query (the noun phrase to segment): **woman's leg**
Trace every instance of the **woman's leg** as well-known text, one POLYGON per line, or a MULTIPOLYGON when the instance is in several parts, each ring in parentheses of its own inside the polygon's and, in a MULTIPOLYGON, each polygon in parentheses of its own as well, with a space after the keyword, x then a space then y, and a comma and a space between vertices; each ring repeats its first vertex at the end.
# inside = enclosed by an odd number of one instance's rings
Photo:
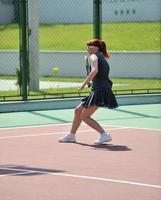
POLYGON ((91 118, 91 115, 100 107, 96 106, 92 106, 88 108, 83 108, 80 116, 81 120, 82 120, 88 125, 100 133, 100 134, 105 133, 105 131, 95 120, 91 118))
POLYGON ((91 115, 100 107, 94 106, 92 106, 88 108, 83 108, 82 113, 81 111, 81 116, 80 116, 83 121, 88 125, 100 133, 100 137, 96 140, 94 144, 97 145, 103 144, 104 142, 108 142, 112 140, 112 139, 109 133, 105 132, 105 131, 95 120, 91 118, 91 115))
POLYGON ((72 126, 70 133, 67 134, 59 139, 57 140, 60 142, 76 142, 76 140, 75 136, 76 132, 80 125, 82 121, 82 119, 80 117, 83 107, 81 104, 75 108, 75 112, 73 121, 72 126))
POLYGON ((75 108, 74 114, 74 118, 72 124, 71 130, 70 133, 76 134, 76 132, 78 129, 82 121, 82 119, 80 117, 81 113, 83 109, 83 107, 81 104, 79 105, 75 108))
POLYGON ((60 142, 76 142, 75 134, 79 127, 82 121, 82 120, 88 125, 97 131, 101 134, 99 139, 95 141, 96 146, 97 145, 105 143, 103 142, 108 142, 112 140, 110 134, 105 133, 105 131, 95 120, 91 118, 91 115, 100 107, 94 106, 92 106, 88 108, 84 108, 81 104, 75 108, 75 113, 70 134, 67 135, 63 137, 58 140, 60 142))

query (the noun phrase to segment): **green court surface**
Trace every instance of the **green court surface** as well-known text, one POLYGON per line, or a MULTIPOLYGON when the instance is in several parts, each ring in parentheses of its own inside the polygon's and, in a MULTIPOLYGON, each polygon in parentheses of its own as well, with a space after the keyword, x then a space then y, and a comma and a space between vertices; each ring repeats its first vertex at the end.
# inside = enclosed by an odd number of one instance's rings
MULTIPOLYGON (((107 109, 103 108, 100 108, 93 116, 93 118, 97 120, 100 124, 105 125, 123 126, 128 127, 135 127, 153 129, 160 129, 161 131, 161 104, 147 104, 145 105, 139 105, 121 106, 114 110, 107 109)), ((62 110, 47 110, 39 111, 19 112, 1 113, 0 116, 0 128, 18 127, 29 126, 47 125, 56 124, 71 123, 73 118, 74 113, 74 109, 64 109, 62 110)))

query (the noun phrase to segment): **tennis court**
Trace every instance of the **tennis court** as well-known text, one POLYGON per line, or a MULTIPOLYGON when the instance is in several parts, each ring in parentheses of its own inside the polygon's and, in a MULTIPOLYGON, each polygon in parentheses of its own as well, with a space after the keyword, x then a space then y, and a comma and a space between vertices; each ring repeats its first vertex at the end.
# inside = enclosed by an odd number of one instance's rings
POLYGON ((70 129, 74 110, 72 109, 35 111, 25 112, 1 113, 0 118, 0 191, 2 200, 33 200, 37 199, 42 200, 48 200, 52 199, 59 200, 73 200, 90 199, 95 200, 107 199, 134 200, 138 199, 147 200, 159 200, 161 195, 161 158, 160 154, 161 150, 161 104, 149 104, 145 105, 141 105, 121 106, 115 110, 100 109, 93 117, 100 123, 111 133, 113 140, 107 144, 96 146, 92 145, 98 134, 89 127, 83 123, 78 131, 77 138, 77 143, 58 143, 57 139, 70 129))

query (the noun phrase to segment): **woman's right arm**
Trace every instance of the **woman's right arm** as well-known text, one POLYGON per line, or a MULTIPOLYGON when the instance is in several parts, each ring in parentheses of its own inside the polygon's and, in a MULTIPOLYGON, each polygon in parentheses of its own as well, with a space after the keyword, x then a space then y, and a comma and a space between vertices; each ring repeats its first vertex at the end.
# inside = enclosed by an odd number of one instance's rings
POLYGON ((82 85, 79 89, 79 90, 83 90, 84 87, 91 82, 98 72, 98 59, 96 55, 94 54, 93 53, 90 57, 91 67, 92 70, 91 71, 87 77, 84 81, 82 85))

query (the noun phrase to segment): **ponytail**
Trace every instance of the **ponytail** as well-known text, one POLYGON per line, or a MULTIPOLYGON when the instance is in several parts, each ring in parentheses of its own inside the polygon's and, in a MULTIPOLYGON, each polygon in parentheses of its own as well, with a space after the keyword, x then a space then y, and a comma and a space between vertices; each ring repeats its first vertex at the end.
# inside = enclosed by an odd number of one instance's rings
POLYGON ((108 52, 107 51, 106 45, 105 41, 101 40, 101 45, 102 43, 101 47, 102 45, 101 51, 104 57, 108 59, 110 58, 110 56, 108 52))

